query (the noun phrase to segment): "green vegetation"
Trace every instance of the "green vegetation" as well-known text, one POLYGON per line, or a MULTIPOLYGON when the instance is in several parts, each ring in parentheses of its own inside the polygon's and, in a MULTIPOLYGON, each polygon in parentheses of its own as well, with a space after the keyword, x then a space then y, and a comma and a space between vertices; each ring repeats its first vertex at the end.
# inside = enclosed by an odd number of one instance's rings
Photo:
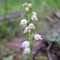
MULTIPOLYGON (((56 14, 56 13, 60 12, 60 0, 33 0, 32 2, 33 6, 33 10, 37 12, 39 20, 37 23, 33 22, 35 23, 37 27, 36 32, 37 30, 39 34, 40 32, 46 40, 50 42, 57 42, 58 47, 60 48, 59 45, 60 47, 59 43, 60 45, 60 16, 59 18, 60 14, 58 17, 56 14)), ((22 35, 23 37, 22 30, 25 28, 21 29, 23 28, 20 26, 19 27, 20 21, 23 17, 18 17, 20 18, 17 17, 15 18, 10 20, 6 20, 0 21, 0 42, 0 48, 3 44, 5 46, 7 43, 8 42, 12 40, 12 38, 18 36, 16 37, 20 36, 19 37, 22 35), (5 40, 7 42, 5 43, 4 44, 5 40), (4 41, 4 42, 2 42, 1 41, 4 41)), ((0 0, 0 17, 2 17, 14 15, 17 13, 18 15, 18 13, 22 14, 23 13, 24 15, 24 7, 23 9, 22 4, 26 2, 28 0, 0 0)), ((5 54, 1 54, 2 57, 0 57, 0 60, 2 58, 6 55, 5 54)), ((2 59, 5 60, 9 59, 9 57, 5 59, 6 58, 2 59)), ((43 60, 46 58, 44 57, 43 56, 44 59, 43 60)), ((38 60, 40 59, 39 57, 38 60)), ((12 60, 11 58, 10 60, 12 60)), ((4 49, 5 51, 5 48, 4 49)))

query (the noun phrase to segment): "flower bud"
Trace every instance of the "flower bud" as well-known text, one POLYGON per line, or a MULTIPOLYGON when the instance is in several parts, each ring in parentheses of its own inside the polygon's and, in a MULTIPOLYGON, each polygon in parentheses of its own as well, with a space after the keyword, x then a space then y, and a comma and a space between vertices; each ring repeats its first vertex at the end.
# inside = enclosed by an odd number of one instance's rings
POLYGON ((26 7, 28 4, 26 3, 25 2, 22 6, 26 7))
POLYGON ((31 8, 32 6, 31 2, 30 4, 29 2, 28 7, 31 8))
POLYGON ((37 15, 37 13, 36 12, 32 12, 33 15, 37 15))
POLYGON ((30 3, 32 0, 29 0, 30 3))
POLYGON ((27 11, 25 12, 29 12, 29 8, 27 6, 25 10, 27 11))

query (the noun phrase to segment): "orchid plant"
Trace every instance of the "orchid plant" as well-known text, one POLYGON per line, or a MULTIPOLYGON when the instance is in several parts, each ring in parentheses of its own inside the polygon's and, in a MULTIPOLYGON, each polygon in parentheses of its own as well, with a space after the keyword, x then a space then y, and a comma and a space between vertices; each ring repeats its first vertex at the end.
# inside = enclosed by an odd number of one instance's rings
POLYGON ((41 35, 37 34, 33 34, 33 33, 36 28, 34 24, 33 23, 34 21, 38 21, 37 13, 32 10, 32 0, 28 0, 28 3, 25 3, 21 6, 25 7, 26 14, 26 18, 21 20, 20 25, 24 26, 25 28, 23 32, 25 35, 26 33, 29 40, 28 41, 24 41, 22 44, 22 48, 24 48, 23 54, 30 54, 30 60, 32 60, 33 56, 32 52, 33 48, 33 41, 36 40, 42 40, 42 39, 41 35))

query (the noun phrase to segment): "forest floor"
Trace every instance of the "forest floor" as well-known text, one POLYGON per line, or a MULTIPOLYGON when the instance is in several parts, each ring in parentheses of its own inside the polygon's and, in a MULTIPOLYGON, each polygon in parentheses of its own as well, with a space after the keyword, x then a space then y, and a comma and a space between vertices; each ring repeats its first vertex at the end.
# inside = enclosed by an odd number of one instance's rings
MULTIPOLYGON (((49 59, 50 60, 60 60, 60 51, 58 49, 58 51, 54 49, 56 48, 52 47, 55 43, 51 44, 52 43, 48 44, 46 40, 40 41, 41 40, 37 41, 34 40, 33 46, 34 44, 33 53, 33 60, 41 60, 39 59, 45 60, 49 59), (48 57, 48 58, 47 59, 47 57, 48 57)), ((18 37, 14 38, 11 42, 8 43, 8 48, 11 50, 7 53, 10 55, 11 55, 15 56, 14 60, 22 60, 21 56, 23 52, 23 50, 21 46, 22 46, 22 42, 28 39, 25 38, 23 37, 18 37)))

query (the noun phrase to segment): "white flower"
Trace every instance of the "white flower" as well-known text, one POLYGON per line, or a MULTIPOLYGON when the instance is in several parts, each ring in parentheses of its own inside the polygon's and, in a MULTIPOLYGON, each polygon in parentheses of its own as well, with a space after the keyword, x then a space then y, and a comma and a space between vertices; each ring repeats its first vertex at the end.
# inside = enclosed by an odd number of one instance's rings
POLYGON ((38 39, 42 40, 42 39, 41 35, 37 34, 34 36, 35 41, 36 40, 40 40, 38 39))
POLYGON ((29 8, 27 6, 25 10, 27 11, 25 12, 29 12, 29 8))
POLYGON ((22 19, 20 23, 20 25, 26 25, 27 24, 27 20, 26 19, 22 19))
POLYGON ((25 3, 21 6, 27 6, 29 4, 25 3))
POLYGON ((30 45, 29 41, 24 41, 22 44, 22 48, 28 48, 30 45))
POLYGON ((30 29, 35 29, 35 27, 33 23, 30 23, 29 26, 30 29))
POLYGON ((29 54, 30 52, 30 48, 25 48, 23 52, 23 54, 29 54))
POLYGON ((30 4, 29 2, 28 7, 31 8, 32 6, 31 2, 30 4))
POLYGON ((33 20, 38 21, 38 19, 36 15, 32 15, 31 20, 33 21, 35 21, 33 20))
POLYGON ((36 12, 32 12, 33 15, 37 15, 37 13, 36 12))
POLYGON ((29 32, 30 34, 31 30, 28 28, 30 27, 26 27, 23 33, 25 33, 29 32))

